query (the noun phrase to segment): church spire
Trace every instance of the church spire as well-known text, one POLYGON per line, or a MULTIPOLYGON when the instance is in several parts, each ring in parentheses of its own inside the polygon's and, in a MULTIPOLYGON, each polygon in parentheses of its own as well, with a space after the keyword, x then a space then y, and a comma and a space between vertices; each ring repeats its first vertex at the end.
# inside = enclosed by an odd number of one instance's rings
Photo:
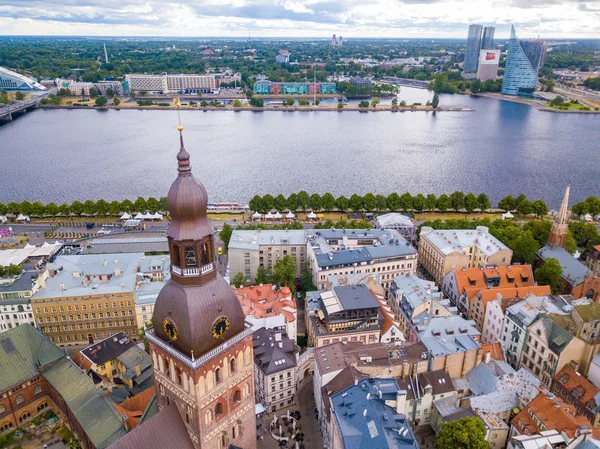
POLYGON ((565 247, 565 242, 567 234, 569 218, 568 210, 568 206, 570 190, 570 183, 566 189, 561 205, 558 215, 555 218, 551 228, 547 243, 553 247, 565 247))
POLYGON ((183 133, 183 126, 179 125, 177 128, 180 134, 180 149, 177 155, 178 165, 178 170, 180 174, 187 173, 191 173, 190 154, 186 150, 184 144, 183 133))

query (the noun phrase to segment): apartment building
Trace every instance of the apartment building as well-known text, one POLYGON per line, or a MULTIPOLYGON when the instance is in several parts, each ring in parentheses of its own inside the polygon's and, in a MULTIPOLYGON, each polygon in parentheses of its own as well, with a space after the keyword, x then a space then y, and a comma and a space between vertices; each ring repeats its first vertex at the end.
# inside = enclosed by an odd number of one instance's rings
POLYGON ((230 271, 232 277, 239 273, 244 273, 249 282, 253 283, 259 266, 273 271, 275 263, 287 255, 291 256, 296 263, 296 275, 300 277, 302 265, 307 259, 307 238, 304 230, 234 230, 229 243, 228 252, 230 271))
POLYGON ((216 79, 214 75, 182 74, 163 74, 159 75, 145 74, 128 74, 125 78, 127 87, 129 91, 140 91, 170 93, 177 93, 181 91, 188 91, 209 93, 216 89, 216 79))
POLYGON ((532 265, 507 265, 505 266, 489 266, 478 268, 466 268, 454 269, 443 278, 442 287, 443 292, 465 317, 469 316, 470 304, 474 297, 483 290, 489 290, 499 288, 517 288, 535 286, 532 265))
POLYGON ((16 276, 0 278, 0 333, 23 324, 28 323, 35 327, 35 321, 32 307, 30 303, 30 298, 38 289, 40 284, 45 276, 44 272, 33 270, 27 270, 16 276))
POLYGON ((567 364, 556 374, 552 381, 550 391, 555 394, 566 402, 573 405, 575 408, 576 415, 585 416, 595 427, 599 427, 600 417, 600 390, 595 386, 574 368, 574 364, 567 364))
POLYGON ((444 276, 453 270, 465 268, 480 268, 489 265, 510 265, 513 251, 490 234, 488 227, 480 226, 473 230, 434 230, 433 228, 424 226, 421 230, 419 248, 419 262, 433 277, 437 284, 442 285, 444 276))
POLYGON ((139 263, 144 253, 122 253, 110 254, 58 256, 52 264, 47 265, 48 275, 40 289, 32 296, 31 301, 36 322, 41 331, 58 345, 91 344, 120 331, 135 341, 138 335, 134 297, 137 280, 139 263))
POLYGON ((333 275, 366 274, 374 273, 379 276, 387 297, 390 286, 394 278, 401 274, 409 272, 416 273, 417 263, 417 252, 403 236, 396 230, 371 229, 367 230, 333 229, 329 230, 307 230, 308 246, 307 260, 310 261, 313 274, 313 282, 319 290, 324 289, 328 276, 333 275))

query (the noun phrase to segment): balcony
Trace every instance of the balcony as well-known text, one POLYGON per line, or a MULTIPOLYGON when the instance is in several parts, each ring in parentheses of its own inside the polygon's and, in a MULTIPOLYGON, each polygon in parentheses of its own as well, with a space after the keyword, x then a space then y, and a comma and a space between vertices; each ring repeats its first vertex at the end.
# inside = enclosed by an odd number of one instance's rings
POLYGON ((208 273, 214 270, 214 262, 209 262, 211 263, 206 264, 199 268, 196 267, 182 268, 172 264, 171 268, 173 273, 179 276, 184 277, 197 277, 208 273))

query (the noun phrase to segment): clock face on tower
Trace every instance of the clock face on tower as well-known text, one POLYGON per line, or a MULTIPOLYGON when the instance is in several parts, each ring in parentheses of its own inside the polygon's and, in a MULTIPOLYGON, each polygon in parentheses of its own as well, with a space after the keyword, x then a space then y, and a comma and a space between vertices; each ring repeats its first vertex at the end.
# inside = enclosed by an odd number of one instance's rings
POLYGON ((175 324, 168 318, 164 320, 163 325, 163 329, 170 341, 175 342, 178 337, 178 333, 175 324))
POLYGON ((230 323, 227 317, 220 317, 213 323, 212 332, 212 337, 215 339, 219 339, 223 337, 230 327, 230 323))

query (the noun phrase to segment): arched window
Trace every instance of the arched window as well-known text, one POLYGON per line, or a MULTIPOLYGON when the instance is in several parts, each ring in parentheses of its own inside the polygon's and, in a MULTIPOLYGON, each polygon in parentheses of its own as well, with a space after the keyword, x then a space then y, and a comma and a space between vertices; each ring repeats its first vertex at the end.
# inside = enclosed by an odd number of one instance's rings
POLYGON ((245 385, 244 383, 243 390, 243 396, 246 397, 249 393, 250 387, 249 389, 249 385, 247 382, 245 385))
POLYGON ((201 255, 202 259, 201 260, 202 264, 204 265, 210 262, 209 258, 209 254, 208 245, 205 243, 202 244, 201 255))
POLYGON ((24 402, 24 398, 23 395, 18 395, 16 398, 16 404, 20 404, 24 402))
POLYGON ((5 406, 1 404, 0 405, 0 413, 4 413, 5 411, 5 406))
POLYGON ((224 412, 224 408, 222 403, 217 403, 216 407, 215 408, 215 418, 217 419, 222 416, 224 412))
POLYGON ((226 449, 229 445, 228 437, 226 432, 223 432, 219 440, 219 449, 226 449))
POLYGON ((236 370, 236 362, 235 358, 231 358, 230 363, 230 373, 234 373, 236 370))
POLYGON ((166 396, 167 407, 168 406, 170 405, 170 400, 169 396, 166 396))
POLYGON ((34 394, 38 394, 41 393, 41 386, 37 385, 34 389, 34 394))
POLYGON ((586 294, 586 298, 589 299, 593 299, 595 293, 593 289, 589 289, 586 294))
POLYGON ((186 423, 189 424, 190 424, 190 420, 189 415, 186 411, 186 423))
POLYGON ((233 403, 235 404, 240 402, 241 400, 241 393, 239 389, 235 391, 233 395, 233 403))
POLYGON ((191 247, 186 247, 185 250, 185 255, 186 267, 196 267, 197 265, 197 260, 196 255, 195 248, 191 247))
POLYGON ((210 424, 213 420, 213 413, 210 409, 206 411, 205 418, 205 424, 210 424))
POLYGON ((218 384, 222 381, 221 374, 221 369, 219 368, 218 367, 215 371, 215 383, 218 384))
POLYGON ((182 372, 180 368, 176 368, 176 376, 177 384, 181 386, 183 384, 182 379, 182 372))

